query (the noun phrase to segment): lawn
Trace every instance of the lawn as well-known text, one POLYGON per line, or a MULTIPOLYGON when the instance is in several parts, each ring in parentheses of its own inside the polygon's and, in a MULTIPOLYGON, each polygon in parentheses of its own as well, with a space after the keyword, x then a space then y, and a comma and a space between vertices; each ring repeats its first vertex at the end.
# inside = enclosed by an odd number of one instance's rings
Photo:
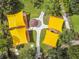
POLYGON ((72 16, 71 17, 72 25, 73 25, 75 32, 79 32, 79 15, 74 15, 72 16))
POLYGON ((24 5, 24 11, 27 11, 25 12, 30 13, 30 17, 33 18, 38 17, 41 11, 41 9, 38 9, 33 7, 33 3, 31 3, 31 0, 21 0, 24 5))
POLYGON ((39 7, 41 8, 38 8, 34 7, 33 2, 32 4, 31 0, 21 0, 21 1, 24 5, 24 9, 22 9, 28 13, 30 13, 30 17, 31 19, 39 16, 42 10, 43 11, 46 13, 48 10, 46 10, 47 6, 48 5, 53 6, 49 3, 51 3, 50 0, 44 0, 44 3, 39 7))

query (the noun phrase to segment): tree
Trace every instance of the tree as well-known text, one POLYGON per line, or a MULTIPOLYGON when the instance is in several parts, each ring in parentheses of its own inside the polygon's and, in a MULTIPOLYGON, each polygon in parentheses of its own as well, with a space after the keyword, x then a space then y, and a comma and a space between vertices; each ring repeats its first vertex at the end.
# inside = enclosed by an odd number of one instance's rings
POLYGON ((69 6, 70 10, 71 12, 72 10, 72 14, 79 14, 78 10, 79 12, 79 7, 78 9, 79 5, 79 4, 77 4, 76 0, 70 0, 69 3, 70 8, 69 6))
POLYGON ((32 0, 32 2, 34 6, 34 7, 38 8, 42 5, 40 4, 43 4, 44 0, 32 0))
POLYGON ((7 13, 12 13, 20 11, 23 7, 24 5, 18 0, 1 0, 0 3, 0 9, 1 7, 0 12, 7 13))

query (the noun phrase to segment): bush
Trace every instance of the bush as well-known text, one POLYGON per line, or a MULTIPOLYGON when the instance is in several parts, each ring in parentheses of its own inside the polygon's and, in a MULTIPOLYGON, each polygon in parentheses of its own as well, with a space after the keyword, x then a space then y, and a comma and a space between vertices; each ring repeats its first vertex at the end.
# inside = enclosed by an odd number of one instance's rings
POLYGON ((25 46, 25 47, 20 49, 20 54, 19 59, 35 59, 35 56, 36 52, 35 47, 30 46, 34 44, 32 43, 31 45, 29 42, 29 44, 25 46))

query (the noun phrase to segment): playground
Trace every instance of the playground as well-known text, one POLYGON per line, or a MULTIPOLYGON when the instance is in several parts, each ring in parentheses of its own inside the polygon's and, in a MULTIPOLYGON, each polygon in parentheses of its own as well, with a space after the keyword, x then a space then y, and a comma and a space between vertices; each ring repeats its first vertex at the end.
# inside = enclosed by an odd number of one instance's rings
POLYGON ((5 0, 7 1, 2 1, 0 7, 2 7, 0 11, 1 18, 0 19, 0 59, 79 59, 79 2, 75 0, 74 1, 62 0, 30 0, 25 0, 11 1, 5 0), (75 5, 75 9, 74 7, 75 5), (4 3, 5 2, 7 3, 4 3))

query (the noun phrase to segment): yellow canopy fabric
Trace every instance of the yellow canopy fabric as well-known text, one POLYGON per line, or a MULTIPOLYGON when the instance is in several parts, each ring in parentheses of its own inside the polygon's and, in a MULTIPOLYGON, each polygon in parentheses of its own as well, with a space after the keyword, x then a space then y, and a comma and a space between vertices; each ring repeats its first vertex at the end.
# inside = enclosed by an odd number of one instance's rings
POLYGON ((21 28, 17 28, 10 30, 10 31, 13 41, 13 46, 18 46, 16 45, 24 44, 28 43, 27 40, 28 39, 26 35, 26 24, 24 22, 23 15, 23 11, 20 12, 15 14, 7 15, 8 22, 9 24, 9 28, 17 27, 21 26, 25 26, 21 28))
POLYGON ((62 27, 64 20, 61 18, 56 17, 52 16, 50 16, 48 27, 51 28, 55 29, 61 32, 62 32, 62 27))
MULTIPOLYGON (((57 33, 59 34, 49 31, 51 30, 47 30, 45 36, 43 43, 44 44, 51 46, 55 48, 56 48, 57 40, 58 42, 59 36, 61 34, 57 33)), ((63 19, 52 16, 50 16, 48 27, 48 28, 52 28, 58 30, 56 31, 62 32, 62 28, 64 21, 63 19)))
POLYGON ((56 47, 56 44, 59 37, 59 34, 56 34, 48 30, 47 29, 46 33, 43 43, 50 46, 55 47, 56 47))

